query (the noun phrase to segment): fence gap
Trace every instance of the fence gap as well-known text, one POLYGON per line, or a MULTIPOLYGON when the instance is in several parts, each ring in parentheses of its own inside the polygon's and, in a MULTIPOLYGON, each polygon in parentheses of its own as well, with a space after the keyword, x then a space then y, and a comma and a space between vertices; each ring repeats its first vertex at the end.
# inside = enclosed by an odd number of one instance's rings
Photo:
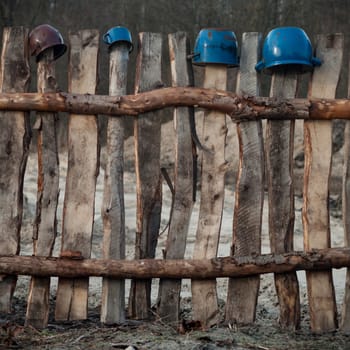
MULTIPOLYGON (((94 207, 96 180, 98 175, 99 153, 97 119, 96 115, 79 115, 71 114, 69 118, 68 133, 68 164, 64 204, 62 232, 62 250, 61 255, 69 255, 79 251, 82 257, 89 258, 91 253, 91 245, 94 215, 94 207)), ((85 30, 75 33, 70 33, 69 92, 95 94, 97 81, 97 65, 99 34, 97 30, 85 30)), ((89 279, 85 278, 65 279, 60 277, 57 292, 55 316, 56 320, 74 320, 87 318, 88 287, 89 279)))
MULTIPOLYGON (((134 126, 135 148, 135 164, 137 187, 137 215, 136 232, 135 259, 154 258, 158 238, 160 223, 162 200, 161 175, 160 168, 161 111, 155 111, 140 115, 135 119, 134 126)), ((135 90, 136 94, 142 92, 162 87, 161 70, 162 36, 158 33, 144 33, 139 33, 139 50, 136 63, 135 90)), ((150 316, 151 298, 151 279, 143 280, 132 280, 131 285, 128 310, 129 317, 137 319, 146 319, 150 316)))
MULTIPOLYGON (((304 189, 303 193, 304 201, 303 209, 304 243, 305 250, 328 248, 330 243, 329 209, 328 205, 329 195, 329 184, 332 155, 332 121, 304 121, 305 152, 304 189)), ((309 97, 334 98, 342 64, 343 44, 343 37, 340 33, 332 35, 319 35, 317 39, 316 54, 323 62, 322 66, 314 70, 309 90, 309 97)), ((317 332, 331 331, 337 328, 337 313, 334 288, 332 277, 332 271, 306 272, 311 327, 312 331, 317 332)))
MULTIPOLYGON (((28 156, 30 139, 29 118, 28 113, 22 112, 0 111, 0 161, 1 165, 0 180, 0 255, 18 254, 20 249, 20 233, 22 221, 23 199, 23 186, 24 174, 28 156)), ((11 28, 4 28, 3 35, 3 42, 1 56, 0 87, 0 92, 27 92, 29 83, 30 71, 28 57, 28 30, 22 27, 13 27, 11 28)), ((0 312, 11 312, 11 305, 13 294, 17 280, 17 276, 11 275, 6 275, 1 278, 0 285, 0 312)))
MULTIPOLYGON (((240 146, 239 156, 240 161, 235 193, 235 203, 233 227, 233 238, 232 253, 235 257, 261 253, 261 234, 262 214, 264 198, 264 171, 265 167, 263 138, 261 121, 252 121, 237 123, 237 133, 240 146)), ((237 279, 229 279, 227 300, 225 312, 225 321, 246 324, 254 322, 256 315, 256 308, 260 282, 260 275, 237 279)), ((255 96, 259 95, 259 78, 255 69, 255 65, 259 58, 261 42, 261 33, 244 33, 242 37, 241 57, 237 83, 237 93, 245 93, 255 96)))
MULTIPOLYGON (((102 210, 103 224, 103 259, 125 259, 125 215, 124 192, 124 161, 123 157, 124 151, 124 146, 125 122, 123 117, 114 118, 108 116, 107 133, 107 151, 102 210)), ((125 320, 125 281, 104 278, 102 288, 101 322, 109 324, 120 323, 125 320)), ((126 95, 127 73, 128 66, 130 45, 124 41, 111 46, 109 49, 110 64, 109 69, 109 95, 126 95)))
MULTIPOLYGON (((195 187, 193 175, 194 173, 194 160, 193 145, 191 133, 190 118, 194 118, 194 109, 187 107, 179 107, 174 109, 174 121, 176 132, 175 157, 175 168, 174 189, 171 218, 165 252, 164 253, 164 258, 169 259, 183 259, 185 252, 187 235, 193 206, 193 202, 195 187)), ((168 35, 172 81, 172 86, 193 86, 193 77, 192 66, 187 57, 191 52, 189 40, 186 33, 182 32, 168 35)), ((181 279, 174 280, 170 279, 162 279, 160 282, 159 299, 157 313, 162 321, 176 326, 179 322, 180 306, 181 279)))
MULTIPOLYGON (((283 253, 293 251, 294 223, 295 216, 294 199, 294 178, 293 174, 294 158, 293 159, 295 120, 276 120, 275 122, 267 121, 266 130, 266 154, 269 214, 269 229, 271 252, 280 254, 283 253)), ((296 272, 292 272, 287 274, 274 274, 275 284, 279 304, 280 312, 279 323, 282 328, 298 329, 300 326, 300 307, 299 286, 296 272)), ((298 92, 299 74, 285 68, 273 74, 271 83, 270 94, 271 97, 285 98, 295 98, 298 92)))
MULTIPOLYGON (((348 215, 350 206, 350 121, 346 121, 344 133, 344 157, 343 176, 342 199, 342 212, 344 231, 344 247, 350 247, 350 216, 348 215)), ((342 308, 341 329, 346 332, 350 332, 350 270, 347 268, 345 287, 345 291, 343 303, 342 308)), ((349 68, 348 84, 348 98, 350 98, 350 70, 349 68)), ((350 59, 349 61, 349 66, 350 68, 350 59)))
MULTIPOLYGON (((193 256, 194 259, 211 258, 216 257, 217 253, 220 233, 223 207, 224 198, 225 176, 227 169, 227 163, 225 159, 225 148, 227 131, 226 120, 226 114, 214 111, 206 111, 204 115, 203 136, 202 134, 203 145, 206 149, 202 153, 201 193, 199 217, 196 235, 196 239, 193 256)), ((193 318, 201 323, 204 328, 217 324, 219 320, 219 312, 216 285, 216 280, 209 280, 201 281, 193 279, 191 284, 192 294, 193 318)), ((225 90, 227 82, 227 67, 223 65, 205 65, 205 70, 204 87, 225 90)))
MULTIPOLYGON (((45 112, 37 112, 36 126, 38 134, 38 184, 36 210, 36 215, 33 235, 34 255, 41 256, 51 256, 55 241, 57 228, 57 219, 56 215, 57 211, 59 190, 59 162, 56 130, 57 116, 55 113, 45 112)), ((26 317, 26 324, 38 328, 45 328, 48 322, 49 312, 50 278, 46 278, 32 277, 30 286, 26 317)), ((40 55, 37 70, 37 88, 40 93, 56 91, 54 48, 49 48, 40 55)))

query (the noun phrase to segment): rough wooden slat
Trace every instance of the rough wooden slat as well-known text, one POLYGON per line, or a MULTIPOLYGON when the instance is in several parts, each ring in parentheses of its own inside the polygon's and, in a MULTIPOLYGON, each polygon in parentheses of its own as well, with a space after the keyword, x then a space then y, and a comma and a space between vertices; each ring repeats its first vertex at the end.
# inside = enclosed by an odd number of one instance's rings
MULTIPOLYGON (((160 224, 161 206, 161 193, 160 153, 161 119, 160 113, 155 112, 151 112, 140 116, 135 120, 134 128, 137 190, 137 215, 135 255, 135 259, 148 258, 154 258, 157 242, 160 224)), ((162 38, 161 34, 155 33, 139 33, 139 51, 137 59, 136 75, 135 80, 135 93, 153 89, 161 86, 161 68, 162 38)), ((133 280, 131 284, 128 313, 131 318, 142 319, 147 319, 150 315, 151 297, 151 280, 133 280)))
MULTIPOLYGON (((218 247, 221 225, 224 196, 224 180, 227 167, 227 163, 225 159, 225 147, 227 131, 226 121, 226 117, 224 113, 216 112, 205 112, 204 119, 203 136, 202 134, 203 146, 209 151, 202 151, 201 193, 199 217, 197 229, 195 246, 193 256, 194 259, 206 258, 212 258, 216 256, 218 247)), ((201 323, 204 328, 209 327, 217 323, 219 319, 219 312, 217 296, 216 284, 215 280, 202 281, 192 280, 192 296, 193 318, 201 323)), ((204 87, 209 88, 213 88, 225 90, 227 81, 227 67, 220 65, 206 65, 205 70, 204 87)))
MULTIPOLYGON (((261 254, 261 228, 264 193, 264 151, 261 121, 253 121, 237 123, 237 131, 240 147, 240 162, 235 194, 235 204, 233 228, 233 240, 232 253, 236 256, 255 254, 261 254)), ((246 324, 254 322, 256 314, 256 307, 260 281, 259 275, 245 278, 229 280, 227 301, 225 312, 225 321, 246 324)), ((255 95, 259 95, 259 84, 255 66, 260 53, 261 33, 244 33, 242 38, 241 59, 239 71, 237 89, 238 94, 244 93, 255 95)))
MULTIPOLYGON (((269 207, 269 228, 271 252, 276 253, 283 253, 293 251, 294 221, 295 217, 294 208, 293 154, 295 122, 291 120, 279 121, 268 121, 266 128, 266 138, 267 176, 269 207)), ((294 272, 287 274, 274 274, 276 291, 279 303, 280 312, 279 323, 282 328, 298 329, 300 326, 300 307, 299 286, 296 274, 294 272)), ((299 75, 295 72, 290 72, 286 69, 274 73, 272 77, 270 93, 270 97, 295 98, 297 93, 299 75)))
MULTIPOLYGON (((342 186, 342 212, 343 216, 344 236, 344 246, 349 248, 350 244, 350 216, 348 215, 350 208, 350 121, 346 121, 344 133, 344 158, 342 186)), ((342 308, 342 312, 341 323, 340 328, 345 332, 350 332, 350 270, 347 269, 344 298, 342 308)), ((349 70, 348 85, 348 98, 350 98, 350 72, 349 70)), ((349 68, 350 66, 350 60, 349 62, 349 68)))
MULTIPOLYGON (((58 151, 56 131, 56 122, 57 118, 56 114, 47 112, 37 112, 38 142, 38 186, 36 216, 33 235, 34 254, 38 256, 51 256, 56 236, 57 222, 56 214, 57 210, 59 190, 59 166, 58 151)), ((41 329, 46 327, 48 323, 49 311, 50 278, 44 278, 32 277, 29 293, 26 317, 26 324, 41 329)), ((56 92, 54 53, 53 49, 49 48, 43 52, 38 63, 37 74, 37 80, 38 92, 56 92)))
MULTIPOLYGON (((103 247, 103 257, 106 259, 125 259, 125 220, 124 187, 123 179, 124 171, 124 161, 123 157, 124 149, 124 135, 125 131, 124 118, 110 118, 108 119, 107 132, 107 157, 104 181, 104 192, 102 213, 104 226, 103 247)), ((101 322, 109 324, 120 323, 125 320, 125 280, 103 279, 102 292, 101 317, 101 322)), ((110 70, 109 95, 124 95, 126 92, 127 80, 127 73, 129 57, 129 43, 121 42, 110 47, 110 70)))
MULTIPOLYGON (((19 244, 22 219, 23 199, 23 181, 25 168, 27 160, 30 140, 29 125, 29 117, 23 112, 19 112, 1 111, 0 116, 0 162, 1 166, 0 177, 0 254, 18 254, 20 249, 19 244)), ((24 92, 27 90, 30 76, 27 42, 28 30, 22 27, 15 27, 11 28, 4 28, 2 50, 1 55, 0 92, 24 92)), ((0 283, 0 312, 10 312, 13 293, 16 285, 17 277, 8 275, 9 276, 2 276, 0 283)))
MULTIPOLYGON (((95 115, 85 116, 71 114, 69 118, 68 135, 68 165, 64 204, 62 238, 62 251, 80 251, 83 257, 90 258, 94 211, 94 207, 96 180, 98 173, 98 140, 97 119, 95 115)), ((69 91, 73 92, 94 94, 96 90, 97 78, 97 65, 99 34, 97 30, 85 30, 70 34, 69 91)), ((89 279, 63 279, 59 279, 57 294, 55 316, 56 320, 64 320, 85 319, 87 315, 88 287, 89 279)))
MULTIPOLYGON (((332 155, 332 123, 328 121, 304 122, 305 154, 304 197, 303 213, 304 237, 304 246, 307 251, 316 248, 325 248, 330 247, 330 234, 328 201, 329 197, 329 183, 332 155)), ((332 271, 307 272, 307 282, 311 328, 315 332, 322 332, 337 329, 337 313, 332 275, 332 271)), ((309 96, 321 98, 334 98, 342 64, 343 42, 343 36, 339 34, 318 36, 316 53, 323 61, 322 66, 316 69, 313 74, 309 92, 309 96)))
MULTIPOLYGON (((166 259, 183 259, 186 246, 186 241, 193 204, 193 147, 191 135, 190 119, 192 114, 194 113, 193 108, 179 107, 174 110, 174 121, 176 129, 175 162, 175 172, 174 187, 175 193, 173 199, 171 217, 166 247, 164 255, 166 259)), ((193 86, 193 79, 192 67, 187 57, 191 51, 189 40, 186 33, 180 32, 168 35, 169 43, 172 83, 173 86, 193 86)), ((157 313, 163 322, 170 323, 176 326, 179 322, 180 306, 180 302, 181 280, 164 280, 160 281, 159 303, 157 313)))

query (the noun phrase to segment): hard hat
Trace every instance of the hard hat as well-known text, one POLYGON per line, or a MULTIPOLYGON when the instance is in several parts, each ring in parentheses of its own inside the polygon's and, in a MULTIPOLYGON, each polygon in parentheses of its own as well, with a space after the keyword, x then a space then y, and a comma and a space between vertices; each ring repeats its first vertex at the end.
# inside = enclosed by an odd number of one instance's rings
POLYGON ((236 36, 234 32, 229 30, 217 28, 210 28, 208 29, 202 29, 199 33, 196 39, 194 51, 192 58, 192 63, 197 65, 214 64, 221 64, 234 67, 239 65, 239 59, 237 53, 238 46, 236 36))
POLYGON ((264 73, 271 74, 275 70, 283 66, 290 66, 299 70, 302 72, 309 71, 315 66, 321 66, 321 61, 317 58, 313 56, 313 49, 309 38, 303 29, 296 27, 279 27, 270 31, 264 41, 262 53, 262 59, 255 67, 258 72, 264 71, 264 73))
POLYGON ((43 24, 38 26, 31 31, 29 35, 29 47, 31 56, 36 56, 37 62, 40 58, 41 53, 45 50, 49 48, 53 48, 54 54, 54 58, 55 60, 61 56, 67 51, 67 47, 64 43, 62 36, 58 30, 51 26, 47 24, 43 24))
POLYGON ((112 45, 119 42, 124 42, 128 43, 129 47, 129 51, 130 53, 133 49, 132 39, 130 31, 127 28, 119 26, 117 26, 108 30, 103 36, 103 40, 106 44, 111 45, 112 45))

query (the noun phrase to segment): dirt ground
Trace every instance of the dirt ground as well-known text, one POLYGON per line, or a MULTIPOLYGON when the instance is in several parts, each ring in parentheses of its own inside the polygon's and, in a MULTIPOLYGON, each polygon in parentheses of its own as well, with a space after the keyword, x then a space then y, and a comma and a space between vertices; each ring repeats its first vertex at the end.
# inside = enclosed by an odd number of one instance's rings
POLYGON ((308 329, 307 307, 303 305, 302 327, 300 331, 283 331, 278 326, 275 313, 267 306, 258 306, 257 321, 254 325, 244 327, 236 327, 232 325, 222 325, 213 328, 208 331, 202 331, 190 322, 191 312, 188 300, 184 300, 183 316, 184 320, 181 332, 157 320, 146 322, 129 321, 125 324, 111 327, 107 327, 100 324, 98 307, 90 309, 88 320, 71 322, 58 323, 51 318, 48 328, 42 331, 27 327, 23 327, 25 308, 25 300, 21 298, 14 298, 15 313, 9 317, 1 315, 1 324, 0 333, 1 349, 47 349, 54 350, 69 349, 73 350, 84 349, 135 349, 194 350, 234 349, 239 350, 246 350, 250 349, 263 350, 302 349, 308 350, 333 349, 350 349, 350 336, 339 332, 320 335, 311 334, 308 329))
MULTIPOLYGON (((191 306, 189 297, 182 298, 183 322, 181 328, 177 329, 164 323, 158 319, 147 322, 143 322, 128 320, 125 324, 111 327, 103 326, 99 320, 98 291, 93 289, 90 294, 89 319, 84 321, 66 322, 55 322, 51 314, 48 328, 40 331, 27 327, 23 327, 26 303, 25 297, 18 291, 14 301, 14 313, 10 315, 0 315, 0 348, 19 349, 48 349, 52 350, 67 349, 75 350, 82 349, 157 349, 172 350, 179 349, 188 350, 193 349, 200 350, 229 349, 246 350, 250 349, 263 350, 302 349, 309 350, 330 349, 350 349, 350 336, 339 332, 320 335, 311 334, 309 330, 309 323, 305 292, 301 292, 302 306, 302 320, 301 331, 291 331, 281 330, 278 325, 278 307, 274 293, 271 275, 266 275, 262 280, 256 323, 250 326, 242 327, 222 324, 207 331, 201 331, 196 324, 191 322, 191 306)), ((18 289, 24 291, 28 282, 28 278, 22 278, 19 283, 18 289)), ((52 310, 54 309, 54 297, 51 298, 52 310)), ((224 301, 220 298, 220 304, 223 309, 224 301)), ((97 282, 92 280, 92 284, 97 282)))
MULTIPOLYGON (((14 297, 12 314, 0 314, 0 349, 48 349, 52 350, 67 349, 73 350, 84 349, 165 349, 169 350, 232 349, 280 350, 285 349, 350 349, 350 336, 339 331, 321 335, 312 334, 309 329, 309 320, 305 276, 305 272, 298 272, 302 313, 301 329, 297 331, 281 330, 278 325, 278 306, 272 274, 262 276, 258 303, 256 324, 245 327, 222 323, 207 331, 200 330, 191 317, 191 289, 190 280, 183 280, 181 296, 182 300, 182 324, 178 327, 166 324, 154 314, 154 319, 147 322, 128 320, 125 324, 108 327, 100 323, 100 310, 101 278, 90 278, 89 297, 89 317, 86 321, 64 322, 57 322, 53 318, 57 278, 52 278, 50 319, 48 328, 41 331, 24 326, 29 278, 20 275, 14 297)), ((32 226, 35 213, 37 172, 36 168, 37 160, 35 154, 31 153, 28 162, 24 187, 25 198, 23 224, 21 235, 21 254, 32 254, 32 226)), ((135 190, 136 188, 135 175, 132 168, 133 157, 132 138, 126 140, 125 171, 126 253, 128 257, 133 257, 136 220, 135 190)), ((234 181, 228 181, 225 194, 225 200, 218 256, 229 256, 232 236, 232 219, 234 203, 234 181)), ((102 201, 104 169, 103 171, 103 152, 96 192, 96 208, 92 250, 92 258, 101 258, 101 247, 103 230, 100 210, 102 201)), ((332 246, 341 246, 345 243, 339 203, 339 194, 333 193, 331 204, 331 222, 332 246)), ((164 166, 170 166, 173 161, 173 134, 172 123, 163 126, 163 135, 167 140, 162 149, 162 161, 164 166)), ((303 232, 301 220, 302 198, 296 195, 295 202, 296 212, 294 250, 303 250, 303 232)), ((339 315, 344 294, 345 269, 333 270, 333 274, 339 315)), ((189 231, 185 256, 191 257, 194 246, 199 207, 199 200, 194 208, 189 231)), ((64 180, 67 169, 67 154, 60 154, 60 204, 58 210, 59 223, 61 218, 64 193, 64 180)), ((164 194, 161 226, 164 228, 168 222, 171 197, 169 190, 164 183, 164 194)), ((262 236, 262 253, 270 253, 267 221, 267 199, 265 203, 262 236)), ((227 279, 217 279, 217 286, 220 308, 223 316, 227 287, 227 279)), ((156 257, 160 257, 166 241, 166 232, 159 237, 156 257)), ((54 252, 54 257, 59 254, 61 228, 59 224, 54 252)), ((334 171, 339 173, 341 169, 341 151, 334 160, 334 171)), ((156 304, 158 280, 154 280, 152 291, 152 303, 156 304)), ((237 155, 232 152, 228 157, 233 169, 237 164, 237 155)), ((228 141, 234 143, 234 130, 230 127, 228 141)), ((129 279, 126 283, 128 297, 129 279)), ((296 149, 298 153, 298 143, 296 149)))

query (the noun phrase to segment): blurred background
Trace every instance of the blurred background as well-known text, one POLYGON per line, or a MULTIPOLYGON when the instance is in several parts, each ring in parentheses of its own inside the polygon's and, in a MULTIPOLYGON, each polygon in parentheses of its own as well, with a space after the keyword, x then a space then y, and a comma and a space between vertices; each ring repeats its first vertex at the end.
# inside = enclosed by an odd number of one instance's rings
MULTIPOLYGON (((165 85, 170 85, 170 76, 168 58, 167 34, 179 31, 184 31, 188 33, 192 47, 200 29, 210 27, 223 27, 231 29, 235 32, 240 44, 243 32, 260 32, 265 36, 270 29, 279 26, 299 26, 305 30, 314 44, 317 33, 343 33, 345 37, 345 47, 342 73, 338 88, 337 97, 347 97, 348 66, 349 58, 348 54, 350 43, 349 37, 350 27, 349 17, 350 9, 350 0, 208 0, 45 0, 0 0, 0 24, 1 28, 8 26, 22 26, 32 29, 40 24, 47 23, 57 28, 63 36, 68 45, 68 32, 84 29, 96 29, 100 31, 101 41, 99 59, 99 82, 97 90, 97 94, 108 94, 108 51, 106 46, 102 41, 102 35, 110 28, 117 25, 125 26, 131 31, 134 43, 137 43, 137 36, 139 32, 158 32, 163 34, 164 41, 163 46, 163 80, 165 85)), ((57 78, 60 89, 67 91, 67 71, 68 55, 66 54, 57 61, 57 78)), ((128 93, 133 93, 134 67, 137 51, 137 44, 131 54, 129 68, 128 93)), ((61 117, 60 135, 60 145, 65 145, 65 126, 66 118, 61 117)), ((263 77, 261 95, 268 95, 268 77, 263 77)), ((196 85, 200 85, 201 81, 202 68, 195 68, 196 85)), ((235 90, 234 71, 228 86, 229 90, 235 90)), ((31 85, 31 91, 36 91, 35 73, 31 85)), ((171 118, 171 112, 164 110, 164 120, 171 118)), ((101 135, 103 136, 104 117, 100 117, 101 129, 101 135)), ((32 73, 36 70, 35 60, 31 59, 32 73)), ((131 122, 128 129, 128 136, 132 133, 131 122)), ((305 95, 305 87, 300 93, 305 95)))

